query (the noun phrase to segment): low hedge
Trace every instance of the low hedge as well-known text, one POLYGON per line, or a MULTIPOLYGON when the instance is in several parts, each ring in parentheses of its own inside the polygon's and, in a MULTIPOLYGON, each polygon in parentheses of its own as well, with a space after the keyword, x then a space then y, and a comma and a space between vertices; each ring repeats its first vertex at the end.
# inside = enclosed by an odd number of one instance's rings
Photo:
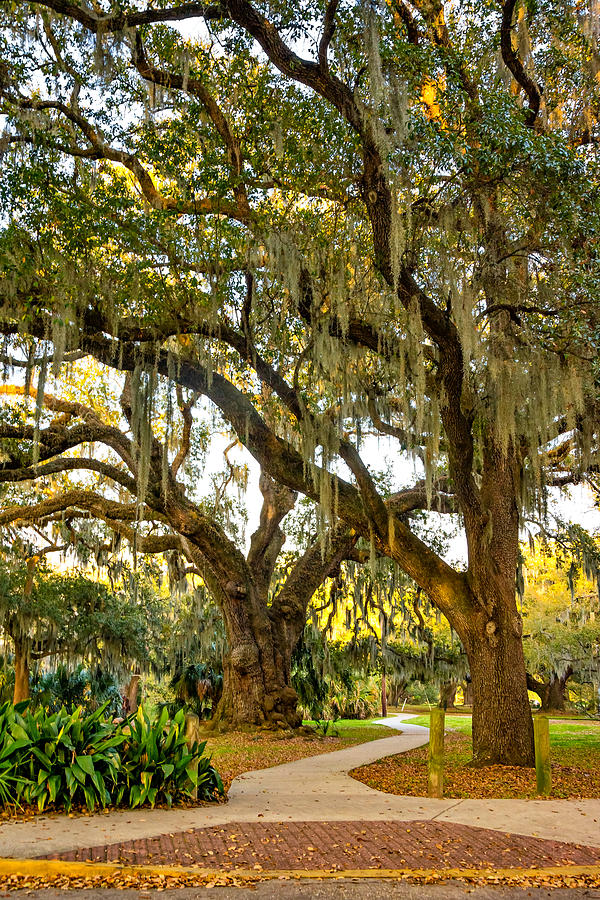
POLYGON ((0 706, 0 807, 36 806, 40 812, 50 807, 69 811, 73 806, 86 806, 91 812, 97 807, 126 805, 131 808, 146 804, 165 803, 169 805, 196 797, 201 800, 215 799, 224 792, 222 782, 209 757, 204 755, 205 743, 195 743, 189 747, 186 740, 184 711, 180 711, 169 721, 166 709, 153 718, 141 706, 135 715, 118 724, 104 718, 107 703, 89 715, 80 707, 49 712, 42 708, 31 711, 27 702, 14 705, 7 703, 0 706))

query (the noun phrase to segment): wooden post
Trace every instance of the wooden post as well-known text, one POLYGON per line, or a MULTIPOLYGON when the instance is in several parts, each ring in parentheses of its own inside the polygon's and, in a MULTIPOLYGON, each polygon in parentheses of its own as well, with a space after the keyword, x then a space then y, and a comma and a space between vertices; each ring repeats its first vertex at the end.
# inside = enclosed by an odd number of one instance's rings
MULTIPOLYGON (((187 713, 185 717, 185 736, 188 747, 190 751, 194 743, 198 743, 200 738, 200 721, 198 716, 194 713, 187 713)), ((198 759, 194 759, 190 764, 190 768, 197 776, 198 766, 198 759)), ((192 799, 197 800, 198 792, 195 784, 192 791, 192 799)))
POLYGON ((551 791, 552 783, 551 775, 550 754, 549 721, 546 716, 535 716, 534 721, 535 755, 537 790, 538 795, 549 795, 551 791))
POLYGON ((428 797, 443 798, 444 741, 445 711, 441 708, 432 708, 430 714, 430 728, 428 762, 428 797))

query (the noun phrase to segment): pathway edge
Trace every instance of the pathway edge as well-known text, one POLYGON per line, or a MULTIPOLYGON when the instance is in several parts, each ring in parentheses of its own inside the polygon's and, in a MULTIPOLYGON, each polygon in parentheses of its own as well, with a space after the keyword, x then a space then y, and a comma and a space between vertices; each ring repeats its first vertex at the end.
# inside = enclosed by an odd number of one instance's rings
POLYGON ((500 868, 396 869, 357 869, 333 870, 237 869, 192 867, 165 865, 153 866, 79 862, 9 858, 0 858, 0 876, 63 876, 77 878, 93 876, 112 875, 160 877, 194 875, 200 878, 215 878, 224 877, 261 880, 286 878, 315 880, 320 879, 363 878, 372 879, 433 878, 437 879, 466 878, 530 878, 550 876, 591 877, 600 878, 600 865, 572 865, 531 868, 510 867, 500 868))

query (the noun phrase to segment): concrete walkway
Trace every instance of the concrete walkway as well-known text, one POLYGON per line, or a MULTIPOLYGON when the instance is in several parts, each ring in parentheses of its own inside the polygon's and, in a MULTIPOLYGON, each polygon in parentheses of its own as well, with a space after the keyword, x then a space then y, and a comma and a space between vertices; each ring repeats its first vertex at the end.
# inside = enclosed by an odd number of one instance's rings
POLYGON ((414 820, 454 823, 600 847, 600 801, 460 800, 393 796, 374 790, 346 775, 349 770, 387 756, 411 750, 427 742, 428 729, 408 723, 409 716, 397 715, 380 722, 391 727, 402 727, 402 734, 333 752, 238 776, 232 784, 228 803, 183 810, 125 810, 85 817, 54 816, 37 818, 26 822, 5 822, 0 825, 0 856, 37 857, 85 847, 94 847, 219 825, 244 822, 327 822, 356 820, 388 822, 414 820))

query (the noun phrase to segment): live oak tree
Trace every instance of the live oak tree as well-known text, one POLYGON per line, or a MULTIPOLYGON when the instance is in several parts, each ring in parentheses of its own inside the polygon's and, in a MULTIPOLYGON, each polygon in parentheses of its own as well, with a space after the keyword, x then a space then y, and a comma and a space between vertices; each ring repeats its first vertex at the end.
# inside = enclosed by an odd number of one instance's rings
MULTIPOLYGON (((103 523, 118 537, 129 542, 133 554, 169 554, 171 566, 182 579, 192 574, 204 582, 222 613, 227 643, 223 661, 224 675, 223 693, 213 720, 220 725, 267 725, 286 728, 300 725, 296 693, 290 683, 291 654, 305 624, 307 605, 318 586, 339 567, 341 560, 353 555, 356 538, 343 527, 333 531, 325 547, 319 539, 299 554, 283 580, 272 586, 272 577, 285 536, 279 525, 295 503, 296 493, 278 486, 266 473, 259 478, 263 501, 258 528, 253 533, 247 555, 227 529, 213 504, 195 497, 177 479, 194 447, 193 409, 198 397, 177 391, 178 411, 172 415, 168 440, 161 442, 153 430, 160 428, 160 408, 150 412, 148 420, 138 421, 132 404, 133 392, 144 388, 127 376, 121 397, 122 421, 109 409, 65 399, 47 392, 43 397, 43 414, 36 422, 34 401, 20 410, 22 415, 4 415, 0 428, 3 456, 0 468, 0 482, 16 485, 35 479, 62 479, 34 503, 5 503, 0 512, 0 526, 56 523, 60 529, 71 532, 76 522, 90 517, 103 523), (67 480, 73 472, 95 479, 77 483, 67 480), (139 503, 140 481, 145 502, 139 503), (176 415, 182 420, 182 428, 176 428, 176 415)), ((36 390, 18 385, 5 385, 0 390, 5 399, 20 401, 30 393, 35 402, 36 390)), ((24 590, 30 619, 35 620, 39 598, 24 590)), ((9 620, 21 621, 19 612, 9 620)), ((17 647, 17 635, 9 629, 17 647)))
MULTIPOLYGON (((520 516, 542 502, 548 486, 581 479, 595 460, 597 308, 599 21, 595 1, 419 0, 296 2, 132 3, 4 0, 0 89, 5 114, 2 247, 4 332, 9 366, 14 345, 27 344, 28 371, 38 366, 41 407, 45 372, 67 353, 86 352, 142 381, 169 380, 204 395, 216 405, 273 481, 320 502, 324 530, 337 520, 397 562, 447 617, 467 652, 472 679, 474 757, 479 762, 532 764, 533 742, 515 584, 520 516), (460 514, 468 547, 467 570, 453 568, 415 534, 406 515, 419 507, 460 514), (384 498, 359 440, 362 430, 378 432, 423 467, 417 484, 384 498)), ((160 480, 149 444, 141 468, 155 467, 155 504, 204 552, 222 540, 219 532, 199 531, 174 479, 160 480)), ((239 555, 229 553, 224 597, 253 609, 252 591, 239 555)), ((132 415, 144 419, 143 396, 132 415)))

